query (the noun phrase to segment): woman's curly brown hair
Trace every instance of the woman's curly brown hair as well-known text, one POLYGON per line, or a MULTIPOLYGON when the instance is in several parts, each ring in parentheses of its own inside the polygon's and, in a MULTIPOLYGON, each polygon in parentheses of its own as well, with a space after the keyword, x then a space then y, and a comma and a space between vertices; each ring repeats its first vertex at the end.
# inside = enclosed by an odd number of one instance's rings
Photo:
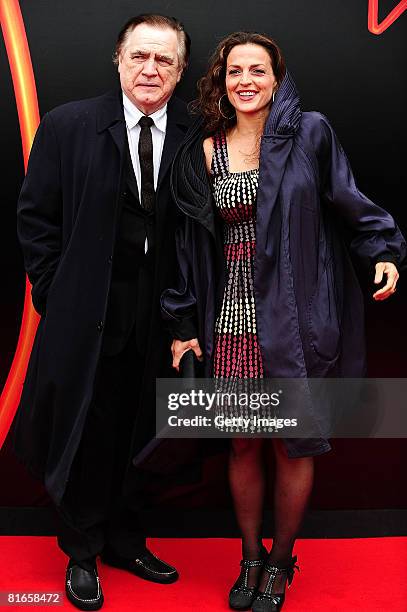
POLYGON ((198 98, 192 105, 193 110, 203 114, 206 132, 211 135, 220 129, 227 130, 235 123, 236 119, 233 108, 226 96, 222 99, 221 108, 223 113, 228 119, 222 116, 219 111, 219 101, 226 93, 225 85, 227 57, 234 46, 248 44, 255 44, 264 47, 270 56, 273 71, 277 81, 277 87, 281 84, 286 72, 285 62, 281 50, 274 40, 265 35, 252 32, 235 32, 224 38, 220 43, 211 57, 207 74, 198 81, 198 98))

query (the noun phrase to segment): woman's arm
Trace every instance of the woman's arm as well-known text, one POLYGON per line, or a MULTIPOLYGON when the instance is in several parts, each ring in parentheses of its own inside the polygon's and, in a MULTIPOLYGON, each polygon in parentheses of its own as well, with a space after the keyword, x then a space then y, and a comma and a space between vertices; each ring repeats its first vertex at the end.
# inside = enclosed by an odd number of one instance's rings
POLYGON ((376 270, 375 283, 380 283, 384 273, 386 277, 386 285, 373 294, 375 300, 385 299, 394 293, 399 275, 397 269, 405 265, 406 251, 406 243, 404 238, 391 215, 382 208, 374 203, 358 190, 351 168, 345 153, 332 127, 324 116, 320 114, 322 130, 322 143, 319 155, 321 174, 321 186, 322 196, 345 221, 354 233, 350 246, 351 250, 361 259, 376 270))
MULTIPOLYGON (((173 356, 173 365, 178 371, 180 359, 186 351, 193 350, 198 359, 202 359, 203 355, 198 340, 197 307, 197 301, 193 284, 191 253, 191 247, 194 243, 192 235, 194 221, 185 215, 176 232, 175 238, 178 267, 178 280, 176 288, 171 288, 164 291, 161 297, 161 307, 164 318, 167 322, 167 329, 174 339, 171 348, 173 356), (189 239, 190 249, 186 248, 189 239)), ((179 173, 183 175, 184 167, 177 158, 174 162, 171 180, 173 198, 177 201, 177 177, 179 173)), ((206 138, 203 143, 203 149, 207 171, 210 172, 213 149, 213 143, 212 138, 206 138)))
POLYGON ((170 334, 174 339, 171 348, 173 356, 173 367, 179 370, 179 362, 186 351, 192 349, 198 359, 202 359, 202 352, 197 338, 196 301, 190 270, 189 254, 185 246, 185 234, 188 221, 185 217, 182 226, 178 227, 175 236, 177 258, 179 270, 177 287, 165 290, 161 296, 161 308, 163 316, 166 321, 166 326, 170 334))

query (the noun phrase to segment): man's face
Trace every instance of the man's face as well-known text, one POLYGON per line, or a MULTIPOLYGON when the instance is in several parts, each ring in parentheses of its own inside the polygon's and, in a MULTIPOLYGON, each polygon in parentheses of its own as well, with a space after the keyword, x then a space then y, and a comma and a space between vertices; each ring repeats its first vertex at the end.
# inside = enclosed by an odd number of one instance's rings
POLYGON ((144 114, 149 115, 163 107, 169 99, 181 77, 182 67, 178 58, 178 40, 177 33, 169 28, 160 28, 141 23, 131 32, 120 53, 118 68, 122 90, 127 96, 144 114))

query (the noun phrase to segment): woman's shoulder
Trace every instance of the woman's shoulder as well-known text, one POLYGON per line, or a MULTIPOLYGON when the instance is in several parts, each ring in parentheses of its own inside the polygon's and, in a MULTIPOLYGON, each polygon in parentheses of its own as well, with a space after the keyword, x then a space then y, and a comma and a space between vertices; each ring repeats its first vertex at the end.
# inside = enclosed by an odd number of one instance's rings
POLYGON ((305 149, 309 152, 313 152, 318 155, 322 151, 331 143, 334 137, 334 131, 327 117, 320 112, 315 111, 302 112, 300 126, 297 135, 297 142, 305 149))
POLYGON ((207 136, 203 141, 203 148, 206 162, 206 166, 209 173, 211 172, 212 166, 212 161, 214 149, 214 136, 207 136))
POLYGON ((326 116, 318 111, 306 111, 301 113, 300 132, 309 131, 317 132, 320 131, 324 131, 330 124, 326 116))
POLYGON ((203 143, 203 148, 206 156, 208 154, 212 155, 214 147, 214 135, 204 138, 203 143))
POLYGON ((310 133, 319 134, 324 137, 327 133, 327 132, 332 131, 332 127, 327 117, 322 113, 318 111, 307 111, 301 113, 300 133, 310 133))
POLYGON ((205 154, 208 152, 212 155, 215 148, 217 150, 224 147, 226 142, 227 133, 224 130, 220 129, 204 138, 203 143, 205 154))

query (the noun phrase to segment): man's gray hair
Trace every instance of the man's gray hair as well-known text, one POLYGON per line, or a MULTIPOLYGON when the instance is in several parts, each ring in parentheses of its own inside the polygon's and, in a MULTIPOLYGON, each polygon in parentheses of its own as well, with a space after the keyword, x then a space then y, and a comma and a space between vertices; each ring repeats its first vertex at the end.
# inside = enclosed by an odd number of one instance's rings
POLYGON ((139 24, 145 24, 159 28, 169 28, 173 30, 177 33, 178 41, 178 60, 182 67, 183 73, 186 69, 188 64, 190 53, 191 41, 189 36, 185 30, 183 24, 178 20, 172 17, 156 14, 141 14, 128 20, 119 33, 116 44, 115 51, 113 55, 113 63, 118 66, 119 56, 131 33, 139 24))

